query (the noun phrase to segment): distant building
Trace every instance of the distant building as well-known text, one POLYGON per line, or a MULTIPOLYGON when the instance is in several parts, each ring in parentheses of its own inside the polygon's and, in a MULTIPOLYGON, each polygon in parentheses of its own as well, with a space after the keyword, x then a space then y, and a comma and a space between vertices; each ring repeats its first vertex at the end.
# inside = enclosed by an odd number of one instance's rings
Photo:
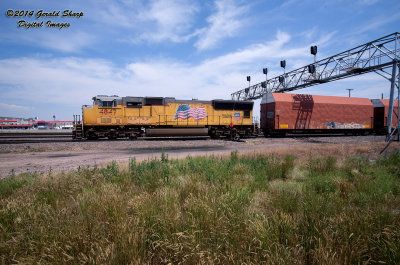
POLYGON ((73 121, 49 121, 39 120, 31 118, 27 119, 23 118, 5 117, 0 117, 0 129, 72 129, 73 125, 73 121))
POLYGON ((47 124, 50 128, 55 129, 72 129, 73 127, 73 121, 48 121, 47 124))
POLYGON ((0 129, 27 129, 32 128, 32 124, 30 120, 28 119, 23 118, 5 117, 0 117, 0 129))

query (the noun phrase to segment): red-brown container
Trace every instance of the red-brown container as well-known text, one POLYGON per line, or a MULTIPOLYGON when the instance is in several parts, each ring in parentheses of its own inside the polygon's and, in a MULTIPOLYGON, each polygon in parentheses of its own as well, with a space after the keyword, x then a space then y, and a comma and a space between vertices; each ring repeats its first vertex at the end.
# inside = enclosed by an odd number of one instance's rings
POLYGON ((282 131, 317 131, 334 130, 338 131, 355 130, 369 130, 373 128, 374 107, 370 99, 366 98, 356 98, 329 96, 277 93, 270 93, 265 95, 261 103, 261 129, 267 133, 272 133, 282 131))
MULTIPOLYGON (((380 101, 384 106, 384 126, 387 126, 388 115, 389 111, 389 99, 380 99, 380 101)), ((392 117, 392 127, 395 127, 397 123, 398 117, 398 100, 394 101, 394 105, 392 117)))

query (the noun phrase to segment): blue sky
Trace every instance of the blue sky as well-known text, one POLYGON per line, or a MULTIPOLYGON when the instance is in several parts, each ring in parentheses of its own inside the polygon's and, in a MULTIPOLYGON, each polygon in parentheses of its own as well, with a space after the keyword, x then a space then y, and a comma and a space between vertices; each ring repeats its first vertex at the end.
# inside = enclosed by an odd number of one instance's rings
MULTIPOLYGON (((0 116, 29 117, 51 120, 54 114, 60 120, 71 120, 73 114, 79 114, 81 105, 92 103, 91 98, 97 94, 128 96, 170 96, 182 99, 211 99, 220 98, 229 99, 231 93, 248 86, 246 75, 252 75, 252 84, 263 81, 262 67, 269 67, 269 78, 282 74, 278 61, 286 59, 288 72, 314 61, 309 52, 310 45, 319 45, 317 58, 321 59, 400 30, 400 2, 393 0, 316 1, 312 0, 264 1, 217 0, 213 1, 179 0, 164 0, 142 1, 138 0, 100 1, 95 0, 81 1, 72 0, 58 1, 41 0, 31 1, 2 0, 0 4, 2 14, 0 18, 0 116), (32 17, 7 17, 6 10, 35 11, 32 17), (44 22, 43 27, 26 29, 17 25, 20 20, 28 22, 44 22), (60 11, 59 17, 34 18, 39 10, 50 13, 60 11), (70 23, 69 27, 60 29, 45 27, 48 20, 54 23, 70 23), (84 12, 82 17, 60 17, 65 9, 77 13, 84 12)), ((299 93, 346 96, 348 92, 345 88, 353 88, 352 96, 379 98, 382 92, 386 98, 389 94, 389 82, 374 73, 297 91, 299 93)), ((255 116, 260 111, 256 101, 255 116)))

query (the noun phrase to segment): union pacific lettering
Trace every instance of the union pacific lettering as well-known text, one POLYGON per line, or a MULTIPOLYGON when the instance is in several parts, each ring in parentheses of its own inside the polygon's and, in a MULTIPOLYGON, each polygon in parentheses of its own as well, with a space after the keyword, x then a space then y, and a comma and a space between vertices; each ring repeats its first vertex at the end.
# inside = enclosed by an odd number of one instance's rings
POLYGON ((99 112, 101 114, 114 114, 116 113, 116 109, 100 109, 99 112))

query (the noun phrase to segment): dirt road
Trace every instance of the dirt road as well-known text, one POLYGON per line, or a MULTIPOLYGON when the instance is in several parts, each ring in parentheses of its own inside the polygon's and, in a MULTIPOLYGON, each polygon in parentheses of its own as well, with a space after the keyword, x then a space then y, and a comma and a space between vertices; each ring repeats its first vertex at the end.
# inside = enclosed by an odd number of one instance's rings
MULTIPOLYGON (((322 153, 326 155, 335 154, 339 156, 354 153, 363 153, 375 158, 385 145, 383 136, 352 136, 350 137, 309 137, 275 138, 259 138, 247 139, 242 142, 235 142, 224 140, 212 140, 208 139, 196 140, 159 140, 113 141, 56 143, 4 144, 0 146, 0 178, 4 178, 12 174, 17 174, 25 172, 55 172, 72 170, 83 167, 103 166, 110 161, 125 162, 134 157, 137 161, 160 157, 163 151, 170 159, 183 158, 189 156, 229 155, 233 151, 238 151, 239 154, 268 153, 286 154, 291 153, 299 157, 309 156, 313 154, 322 153)), ((390 148, 399 149, 399 143, 393 143, 390 148)))

